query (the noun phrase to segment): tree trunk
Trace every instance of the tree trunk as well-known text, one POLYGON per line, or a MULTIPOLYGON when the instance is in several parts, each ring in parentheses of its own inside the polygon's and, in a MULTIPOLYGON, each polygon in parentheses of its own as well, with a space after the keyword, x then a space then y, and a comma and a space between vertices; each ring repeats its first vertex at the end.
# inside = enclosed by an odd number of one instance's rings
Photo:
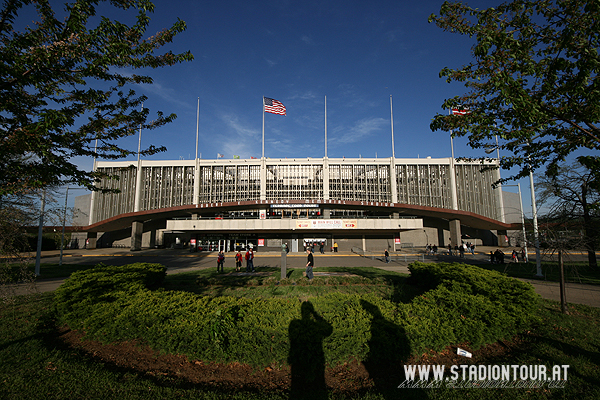
POLYGON ((597 263, 596 252, 593 245, 592 244, 592 249, 588 250, 588 262, 590 267, 592 268, 596 268, 598 267, 597 263))
POLYGON ((562 250, 559 250, 558 255, 559 261, 560 275, 560 279, 559 286, 560 290, 561 312, 564 314, 569 314, 568 312, 566 298, 564 271, 563 254, 562 250))
POLYGON ((587 186, 582 186, 582 201, 584 224, 585 237, 585 241, 586 247, 588 251, 588 261, 590 268, 594 268, 594 269, 598 267, 597 262, 595 251, 596 235, 597 231, 590 213, 589 207, 587 203, 587 186))

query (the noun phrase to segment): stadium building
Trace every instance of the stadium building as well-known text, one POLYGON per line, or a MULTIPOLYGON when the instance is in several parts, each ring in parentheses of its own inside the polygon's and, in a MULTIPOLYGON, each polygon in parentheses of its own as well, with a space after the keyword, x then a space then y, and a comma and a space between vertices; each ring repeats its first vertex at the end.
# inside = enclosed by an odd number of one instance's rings
POLYGON ((302 251, 308 243, 323 243, 326 250, 350 251, 354 248, 379 252, 429 244, 445 247, 467 241, 480 245, 507 245, 508 231, 521 229, 521 214, 518 196, 491 185, 500 179, 497 161, 481 162, 458 161, 453 158, 425 159, 374 158, 330 158, 270 159, 261 159, 142 161, 96 162, 95 168, 119 179, 104 179, 99 186, 118 189, 119 193, 94 193, 76 198, 76 208, 80 209, 79 223, 85 233, 73 236, 75 242, 87 241, 88 248, 120 246, 138 250, 144 247, 189 247, 193 250, 214 250, 220 247, 228 251, 253 247, 259 251, 279 251, 286 243, 291 252, 302 251))

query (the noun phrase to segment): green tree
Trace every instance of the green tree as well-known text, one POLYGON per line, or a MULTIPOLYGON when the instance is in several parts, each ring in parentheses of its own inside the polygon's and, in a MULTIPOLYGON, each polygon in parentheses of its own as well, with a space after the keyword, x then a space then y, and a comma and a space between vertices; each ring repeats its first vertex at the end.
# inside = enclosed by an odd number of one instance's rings
MULTIPOLYGON (((145 98, 128 87, 132 84, 150 84, 153 80, 149 76, 132 74, 132 70, 168 66, 194 59, 190 52, 174 54, 170 51, 159 54, 159 49, 172 41, 177 34, 185 30, 185 23, 179 20, 171 27, 148 37, 144 37, 154 6, 149 0, 77 0, 65 4, 66 18, 56 16, 48 0, 5 0, 0 11, 0 162, 0 195, 17 194, 44 187, 72 183, 92 188, 94 183, 100 176, 92 171, 86 171, 77 166, 72 159, 79 156, 115 159, 136 153, 120 147, 117 143, 117 139, 134 134, 140 125, 145 129, 154 129, 174 120, 175 114, 166 116, 159 112, 154 120, 148 121, 149 110, 139 110, 145 98), (122 13, 123 18, 131 18, 130 8, 137 11, 137 17, 128 24, 104 17, 96 17, 96 8, 103 2, 109 3, 122 13), (37 10, 37 20, 29 27, 20 17, 25 7, 37 10)), ((166 149, 150 146, 141 153, 149 155, 166 149)))
POLYGON ((600 64, 600 2, 583 0, 515 0, 493 8, 478 10, 459 2, 444 2, 438 15, 432 15, 429 20, 444 30, 474 37, 475 41, 472 51, 473 61, 458 69, 444 68, 439 74, 450 82, 463 82, 468 93, 445 100, 443 107, 447 109, 469 109, 466 115, 436 115, 431 124, 432 130, 452 131, 454 136, 468 136, 472 148, 495 148, 495 135, 501 137, 501 148, 509 150, 510 155, 502 157, 501 166, 507 169, 518 166, 520 171, 507 179, 526 176, 529 172, 545 165, 551 174, 555 173, 559 163, 576 150, 581 149, 599 150, 600 146, 600 82, 597 75, 600 64))

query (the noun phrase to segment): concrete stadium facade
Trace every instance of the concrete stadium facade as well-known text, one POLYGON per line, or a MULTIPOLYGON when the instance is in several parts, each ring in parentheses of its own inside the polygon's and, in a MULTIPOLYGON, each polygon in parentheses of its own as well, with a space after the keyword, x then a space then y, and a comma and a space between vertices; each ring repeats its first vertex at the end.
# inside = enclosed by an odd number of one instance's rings
POLYGON ((456 244, 469 237, 471 242, 490 245, 503 244, 507 230, 520 229, 514 221, 507 222, 504 195, 501 189, 491 187, 500 177, 496 162, 476 162, 458 161, 452 158, 433 159, 363 158, 354 159, 322 158, 285 159, 182 160, 126 162, 97 161, 96 169, 119 179, 104 179, 99 186, 115 190, 119 193, 94 193, 80 202, 88 218, 87 235, 89 246, 131 246, 132 250, 157 246, 180 246, 191 242, 208 251, 220 246, 229 251, 253 245, 258 250, 278 250, 286 243, 292 251, 302 251, 306 243, 323 243, 328 252, 336 242, 341 251, 358 248, 368 251, 398 250, 402 246, 423 246, 431 243, 443 247, 456 244))

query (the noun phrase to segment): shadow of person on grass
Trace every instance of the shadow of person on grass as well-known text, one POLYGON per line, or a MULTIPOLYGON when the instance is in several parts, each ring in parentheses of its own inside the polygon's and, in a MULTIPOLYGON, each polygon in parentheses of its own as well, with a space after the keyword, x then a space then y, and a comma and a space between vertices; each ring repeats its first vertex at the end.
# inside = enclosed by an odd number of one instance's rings
POLYGON ((289 326, 290 347, 288 361, 291 366, 291 384, 290 399, 327 399, 328 395, 325 380, 325 360, 323 348, 323 340, 333 332, 332 325, 323 319, 315 310, 311 302, 306 301, 301 304, 301 319, 292 320, 289 326))
MULTIPOLYGON (((365 360, 363 363, 375 385, 375 389, 386 399, 396 399, 401 395, 401 391, 398 387, 405 379, 403 366, 410 355, 410 346, 403 328, 388 320, 383 316, 378 306, 361 299, 360 302, 364 310, 372 316, 370 329, 371 337, 368 342, 369 351, 365 360)), ((411 395, 415 395, 417 390, 412 389, 411 395)), ((428 397, 425 393, 421 393, 423 399, 428 397)))

